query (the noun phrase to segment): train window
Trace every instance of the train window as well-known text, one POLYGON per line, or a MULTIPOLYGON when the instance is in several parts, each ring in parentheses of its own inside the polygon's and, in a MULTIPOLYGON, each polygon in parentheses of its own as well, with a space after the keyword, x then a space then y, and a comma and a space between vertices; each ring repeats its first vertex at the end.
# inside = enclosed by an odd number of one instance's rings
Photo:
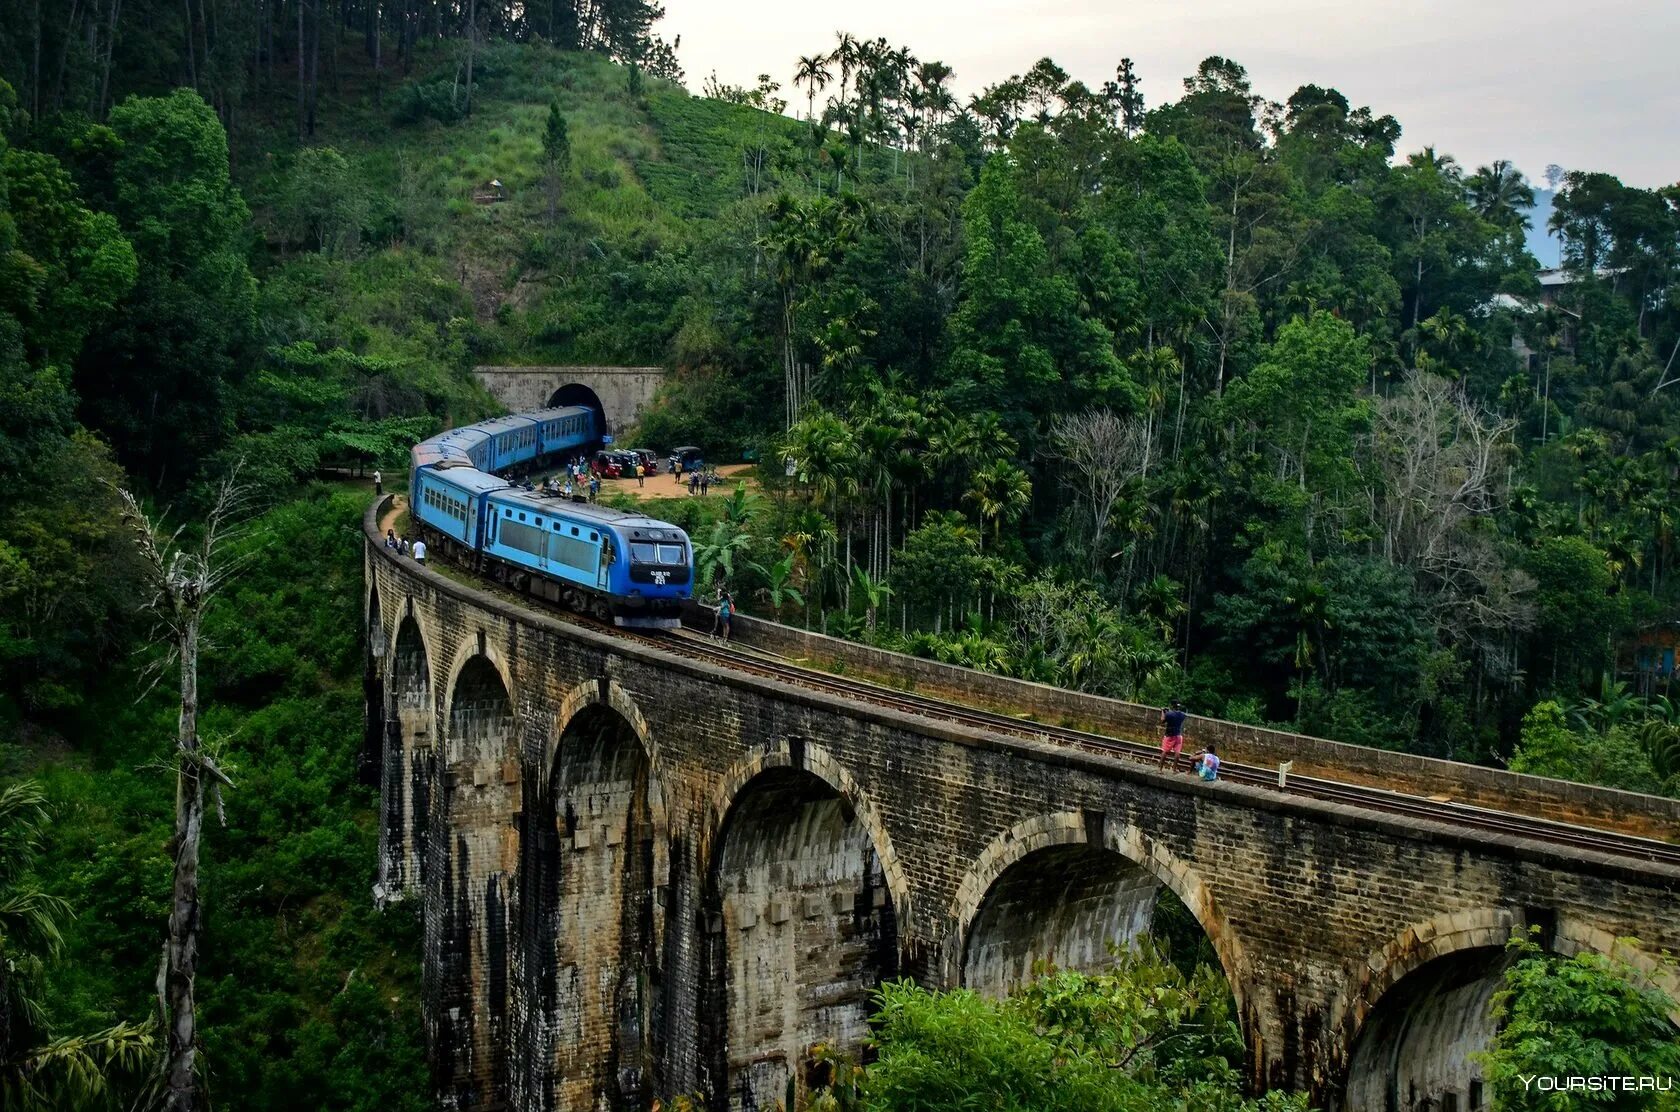
POLYGON ((632 542, 631 549, 633 562, 643 564, 656 564, 668 566, 681 566, 686 563, 684 547, 679 544, 655 544, 644 542, 632 542))
POLYGON ((517 516, 519 521, 523 522, 527 520, 527 515, 523 512, 519 512, 517 516))

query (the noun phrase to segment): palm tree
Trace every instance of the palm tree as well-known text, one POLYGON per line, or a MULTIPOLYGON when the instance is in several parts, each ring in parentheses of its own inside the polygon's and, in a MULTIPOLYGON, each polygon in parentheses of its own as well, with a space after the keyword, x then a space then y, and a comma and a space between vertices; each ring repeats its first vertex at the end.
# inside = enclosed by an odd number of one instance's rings
POLYGON ((1152 620, 1160 634, 1163 643, 1170 644, 1174 641, 1174 634, 1178 620, 1186 613, 1187 607, 1183 599, 1183 586, 1165 574, 1159 574, 1139 587, 1134 597, 1134 602, 1140 612, 1152 620))
POLYGON ((853 566, 851 573, 851 581, 863 602, 866 618, 866 630, 872 634, 876 626, 877 613, 890 599, 893 594, 891 587, 885 581, 873 578, 860 566, 853 566))
POLYGON ((1569 715, 1582 730, 1592 733, 1606 732, 1617 725, 1644 714, 1648 708, 1645 701, 1629 689, 1629 685, 1624 681, 1615 680, 1607 673, 1601 676, 1600 689, 1597 697, 1587 696, 1570 708, 1569 715))
POLYGON ((807 56, 801 56, 798 61, 793 82, 796 88, 803 84, 806 88, 808 99, 807 121, 814 119, 814 98, 818 92, 826 88, 832 77, 832 73, 827 67, 828 57, 818 54, 807 56))
POLYGON ((712 585, 715 576, 721 571, 725 581, 733 576, 736 556, 751 544, 752 537, 732 522, 721 519, 714 523, 702 540, 694 545, 694 559, 699 588, 704 589, 712 585))
MULTIPOLYGON (((814 506, 824 509, 840 522, 845 544, 844 574, 849 577, 852 561, 852 532, 848 519, 861 489, 861 460, 856 433, 844 420, 827 411, 817 411, 796 423, 790 430, 784 454, 796 460, 795 478, 807 491, 814 506)), ((850 579, 845 577, 840 583, 849 600, 850 579)))
POLYGON ((752 570, 767 582, 757 593, 770 606, 776 619, 780 622, 783 606, 802 606, 804 602, 803 594, 795 585, 797 552, 789 551, 783 558, 768 566, 756 563, 749 565, 752 570))
POLYGON ((1429 170, 1442 177, 1454 181, 1462 181, 1462 169, 1452 154, 1439 153, 1432 144, 1408 157, 1408 164, 1415 168, 1429 170))
POLYGON ((850 32, 837 32, 837 45, 825 60, 840 66, 839 100, 841 104, 845 104, 853 70, 861 59, 861 44, 850 32))
POLYGON ((916 70, 916 82, 924 92, 932 125, 937 126, 944 116, 955 108, 955 103, 947 84, 953 73, 952 68, 938 61, 919 64, 916 70))
POLYGON ((19 781, 0 789, 0 1106, 28 1110, 67 1107, 92 1107, 103 1102, 113 1075, 138 1076, 157 1056, 152 1024, 120 1024, 88 1036, 50 1037, 36 992, 46 961, 59 952, 63 941, 62 924, 72 916, 68 903, 33 884, 28 877, 38 856, 49 817, 45 797, 33 781, 19 781))
POLYGON ((745 484, 738 482, 729 495, 721 504, 724 520, 734 525, 744 528, 750 521, 761 499, 760 495, 749 493, 745 484))
POLYGON ((964 497, 975 505, 983 524, 989 522, 992 527, 995 545, 999 542, 1001 526, 1005 521, 1012 523, 1024 514, 1031 501, 1031 483, 1025 471, 1008 460, 998 459, 975 472, 969 489, 964 497))
POLYGON ((17 1045, 30 1046, 44 1028, 44 1015, 33 993, 38 974, 47 959, 57 954, 62 944, 61 923, 71 916, 69 905, 61 898, 45 892, 28 881, 29 865, 37 858, 49 817, 44 796, 31 780, 8 785, 0 794, 0 1062, 8 1062, 17 1045))
POLYGON ((1507 160, 1500 159, 1480 168, 1465 181, 1469 204, 1484 220, 1504 228, 1529 228, 1531 221, 1525 211, 1534 206, 1534 194, 1521 173, 1507 160))

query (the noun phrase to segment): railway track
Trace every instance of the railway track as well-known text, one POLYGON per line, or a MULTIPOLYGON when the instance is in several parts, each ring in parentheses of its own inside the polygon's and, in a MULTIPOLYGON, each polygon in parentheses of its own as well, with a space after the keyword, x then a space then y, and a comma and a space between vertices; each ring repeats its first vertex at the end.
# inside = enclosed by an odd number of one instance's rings
MULTIPOLYGON (((775 656, 734 645, 722 645, 692 630, 650 632, 619 627, 498 584, 491 590, 506 591, 523 604, 536 603, 567 621, 666 651, 672 651, 728 668, 925 718, 1015 737, 1057 744, 1102 757, 1152 763, 1159 758, 1155 744, 1038 722, 935 697, 898 691, 879 684, 793 664, 775 656)), ((1219 776, 1224 780, 1347 806, 1574 849, 1680 867, 1680 845, 1602 829, 1316 777, 1290 774, 1283 788, 1274 769, 1222 759, 1219 776)))
MULTIPOLYGON (((1152 744, 1024 719, 929 696, 905 693, 875 683, 816 670, 739 647, 721 645, 687 629, 659 635, 602 626, 614 634, 730 668, 910 714, 991 732, 1060 744, 1100 756, 1144 762, 1156 762, 1159 750, 1152 744)), ((1286 788, 1280 789, 1276 770, 1223 759, 1220 766, 1221 779, 1338 804, 1567 847, 1680 867, 1680 846, 1626 834, 1315 777, 1289 775, 1286 788)))

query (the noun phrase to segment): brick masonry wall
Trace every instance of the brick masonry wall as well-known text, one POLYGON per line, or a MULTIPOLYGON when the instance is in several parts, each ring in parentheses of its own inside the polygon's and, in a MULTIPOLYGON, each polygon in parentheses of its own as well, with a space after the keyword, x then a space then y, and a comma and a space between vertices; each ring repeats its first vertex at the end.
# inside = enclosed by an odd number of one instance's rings
MULTIPOLYGON (((1282 761, 1293 762, 1292 775, 1325 777, 1418 795, 1449 797, 1456 801, 1574 822, 1680 843, 1680 800, 1607 789, 1368 747, 1192 715, 1186 738, 1191 749, 1212 741, 1226 759, 1273 769, 1282 761)), ((1023 715, 1049 723, 1075 725, 1117 737, 1157 742, 1159 709, 1008 678, 887 651, 751 617, 737 617, 737 636, 745 644, 861 674, 895 678, 914 691, 1023 715)), ((698 628, 711 629, 711 611, 692 605, 684 620, 698 628)))
MULTIPOLYGON (((738 1093, 744 1063, 802 1054, 813 1034, 853 1044, 858 995, 871 980, 896 969, 940 986, 961 981, 965 939, 996 881, 1032 852, 1081 845, 1121 857, 1178 894, 1206 930, 1237 995, 1255 1081, 1337 1093, 1361 1024, 1391 986, 1436 956, 1499 945, 1515 925, 1545 923, 1560 950, 1617 950, 1657 976, 1656 951, 1680 948, 1680 871, 1370 813, 1223 782, 1211 784, 1026 740, 1004 738, 735 673, 518 607, 368 544, 367 570, 393 641, 400 616, 412 613, 427 645, 438 736, 465 735, 447 710, 470 660, 490 661, 511 695, 511 727, 482 733, 467 761, 493 781, 514 758, 523 791, 499 791, 473 807, 437 805, 414 853, 425 875, 427 1011, 442 1096, 457 1107, 543 1108, 541 1075, 615 1077, 626 1057, 649 1059, 657 1093, 738 1093), (532 866, 531 776, 552 766, 566 726, 588 707, 619 717, 647 759, 648 892, 633 874, 577 873, 601 899, 581 897, 546 929, 589 952, 600 985, 644 983, 645 1052, 633 1024, 582 1026, 576 1054, 531 1062, 532 1041, 507 1034, 542 1026, 531 1010, 550 988, 525 982, 550 976, 541 962, 505 955, 531 950, 530 880, 511 874, 532 866), (624 907, 645 907, 651 942, 626 945, 624 907), (767 913, 807 951, 750 939, 767 913), (797 788, 806 801, 796 808, 771 794, 797 788), (739 926, 749 906, 758 923, 739 926)), ((1022 932, 1063 932, 1079 913, 1051 907, 1022 932)), ((602 779, 603 800, 626 798, 618 774, 602 779)), ((1071 885, 1078 853, 1034 858, 1064 865, 1071 885)), ((1093 904, 1086 922, 1116 922, 1093 904)))
POLYGON ((483 366, 474 368, 475 376, 493 396, 513 413, 545 407, 560 387, 575 383, 588 387, 599 399, 610 428, 616 432, 634 424, 669 374, 663 367, 543 366, 522 367, 483 366))

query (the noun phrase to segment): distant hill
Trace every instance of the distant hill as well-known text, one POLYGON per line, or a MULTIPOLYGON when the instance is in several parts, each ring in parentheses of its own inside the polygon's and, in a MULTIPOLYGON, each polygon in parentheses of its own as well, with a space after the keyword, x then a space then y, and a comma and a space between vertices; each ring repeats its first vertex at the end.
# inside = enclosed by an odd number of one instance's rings
POLYGON ((1561 264, 1562 245, 1558 239, 1546 230, 1551 216, 1554 194, 1551 190, 1535 189, 1535 205, 1529 214, 1530 226, 1527 236, 1527 246, 1543 268, 1555 268, 1561 264))

